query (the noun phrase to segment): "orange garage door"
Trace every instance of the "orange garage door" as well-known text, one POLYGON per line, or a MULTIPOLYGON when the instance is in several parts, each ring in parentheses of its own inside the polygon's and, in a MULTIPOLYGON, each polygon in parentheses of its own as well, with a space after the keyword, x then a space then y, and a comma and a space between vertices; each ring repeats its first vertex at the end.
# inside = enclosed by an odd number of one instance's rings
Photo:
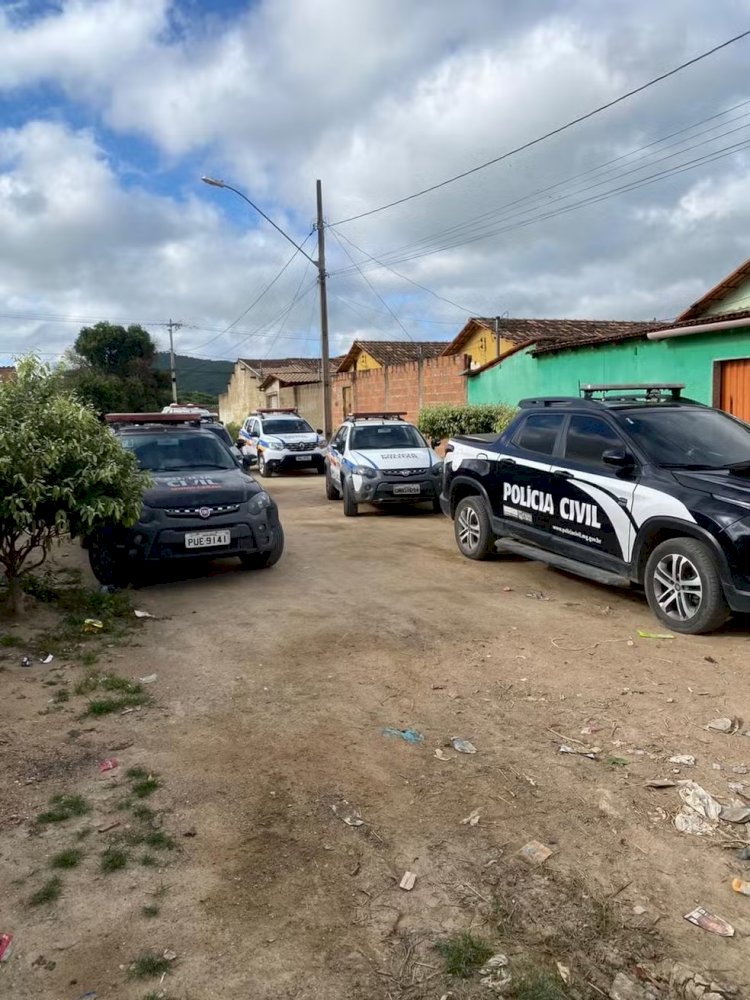
POLYGON ((739 359, 721 362, 721 386, 720 405, 722 409, 745 421, 750 421, 750 359, 739 359))

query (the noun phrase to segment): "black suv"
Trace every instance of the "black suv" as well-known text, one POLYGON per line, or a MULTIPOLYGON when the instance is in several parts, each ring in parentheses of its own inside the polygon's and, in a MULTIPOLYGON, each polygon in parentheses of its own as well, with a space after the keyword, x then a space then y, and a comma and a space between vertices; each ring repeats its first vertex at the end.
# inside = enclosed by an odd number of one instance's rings
POLYGON ((146 564, 201 558, 238 557, 245 568, 272 567, 282 555, 285 540, 275 501, 242 469, 242 462, 210 431, 181 414, 108 414, 105 418, 123 445, 134 454, 141 468, 151 474, 152 484, 145 492, 139 521, 131 528, 104 527, 86 539, 91 568, 100 583, 121 587, 141 576, 146 564))
POLYGON ((681 397, 681 384, 582 386, 582 398, 559 397, 522 400, 517 416, 502 434, 457 437, 449 443, 445 461, 441 507, 455 522, 455 536, 460 551, 470 559, 485 559, 496 550, 520 554, 613 586, 643 586, 652 612, 675 632, 698 634, 716 629, 734 612, 750 612, 750 426, 723 412, 681 397))

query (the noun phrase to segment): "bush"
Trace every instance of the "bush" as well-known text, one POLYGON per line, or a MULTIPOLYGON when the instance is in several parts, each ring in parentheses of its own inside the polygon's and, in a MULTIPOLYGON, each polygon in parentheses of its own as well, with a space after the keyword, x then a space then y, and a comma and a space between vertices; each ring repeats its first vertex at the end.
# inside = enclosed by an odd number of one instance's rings
POLYGON ((463 406, 447 405, 424 408, 419 412, 418 427, 427 438, 434 440, 441 440, 460 434, 471 434, 500 432, 507 426, 516 414, 516 408, 505 404, 476 404, 463 406))

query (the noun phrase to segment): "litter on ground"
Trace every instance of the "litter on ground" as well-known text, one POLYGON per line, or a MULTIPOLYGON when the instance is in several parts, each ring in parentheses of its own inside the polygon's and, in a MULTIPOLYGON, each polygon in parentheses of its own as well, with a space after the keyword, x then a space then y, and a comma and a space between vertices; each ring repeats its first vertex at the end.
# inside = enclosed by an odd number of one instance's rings
POLYGON ((456 751, 466 754, 473 754, 477 752, 476 747, 469 741, 454 736, 451 740, 451 744, 456 751))
POLYGON ((434 756, 438 759, 445 762, 450 762, 453 758, 447 754, 441 749, 437 747, 434 751, 434 756))
POLYGON ((704 727, 708 730, 732 735, 737 732, 742 726, 742 719, 736 718, 722 717, 711 721, 704 727))
POLYGON ((362 819, 360 810, 350 805, 346 799, 331 805, 331 809, 335 816, 347 825, 351 827, 359 827, 365 823, 362 819))
POLYGON ((703 907, 700 906, 684 916, 684 919, 703 929, 720 936, 727 937, 733 937, 735 933, 734 927, 722 918, 703 907))
POLYGON ((89 619, 84 619, 83 626, 83 631, 90 633, 103 630, 104 626, 102 621, 95 619, 89 619))
POLYGON ((669 762, 675 764, 688 767, 693 767, 696 763, 696 758, 692 755, 685 754, 681 755, 676 755, 669 758, 669 762))
POLYGON ((461 820, 462 825, 476 826, 480 820, 480 809, 474 809, 470 814, 461 820))
POLYGON ((683 803, 682 807, 675 817, 674 826, 680 832, 703 836, 713 835, 718 824, 722 809, 721 805, 697 783, 692 781, 685 781, 680 783, 678 794, 683 803))
POLYGON ((640 638, 670 640, 674 638, 673 634, 652 632, 647 630, 637 629, 637 634, 640 638))
POLYGON ((109 758, 99 763, 99 771, 103 773, 116 769, 119 765, 119 761, 115 758, 109 758))
POLYGON ((419 732, 413 729, 400 730, 393 727, 384 727, 381 733, 385 736, 390 736, 399 738, 412 745, 421 744, 424 740, 424 736, 419 732))
POLYGON ((601 751, 601 748, 597 747, 587 747, 583 746, 575 748, 564 744, 559 747, 559 752, 563 754, 569 754, 583 756, 596 761, 598 759, 598 755, 601 751))
POLYGON ((733 878, 731 885, 733 890, 738 893, 743 895, 750 896, 750 882, 739 878, 733 878))
POLYGON ((141 619, 150 618, 154 618, 154 615, 148 612, 140 610, 134 610, 134 617, 141 619))
POLYGON ((50 664, 54 659, 54 657, 51 653, 44 656, 40 657, 39 662, 43 664, 50 664))
POLYGON ((509 964, 507 956, 501 953, 497 953, 490 958, 479 971, 480 980, 480 984, 496 992, 504 992, 505 988, 511 983, 511 974, 507 964, 509 964))
POLYGON ((543 864, 554 853, 551 849, 537 840, 532 840, 521 848, 520 853, 523 859, 532 864, 537 865, 543 864))
POLYGON ((402 877, 399 886, 402 890, 409 891, 413 889, 417 877, 416 873, 406 871, 402 877))
POLYGON ((10 956, 12 949, 12 945, 13 935, 10 933, 2 933, 0 936, 0 962, 6 961, 10 956))
POLYGON ((139 678, 140 683, 148 685, 156 682, 158 678, 158 674, 154 673, 139 678))

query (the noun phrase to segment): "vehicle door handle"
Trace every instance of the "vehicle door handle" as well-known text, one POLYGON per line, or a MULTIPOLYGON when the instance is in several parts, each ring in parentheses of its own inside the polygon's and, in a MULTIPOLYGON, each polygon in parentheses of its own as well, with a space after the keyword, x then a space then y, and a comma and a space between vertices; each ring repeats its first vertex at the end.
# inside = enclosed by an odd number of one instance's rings
POLYGON ((566 470, 555 470, 553 473, 554 476, 564 479, 573 479, 573 474, 566 470))
POLYGON ((515 460, 511 458, 504 458, 500 460, 499 466, 509 466, 517 464, 515 460))

